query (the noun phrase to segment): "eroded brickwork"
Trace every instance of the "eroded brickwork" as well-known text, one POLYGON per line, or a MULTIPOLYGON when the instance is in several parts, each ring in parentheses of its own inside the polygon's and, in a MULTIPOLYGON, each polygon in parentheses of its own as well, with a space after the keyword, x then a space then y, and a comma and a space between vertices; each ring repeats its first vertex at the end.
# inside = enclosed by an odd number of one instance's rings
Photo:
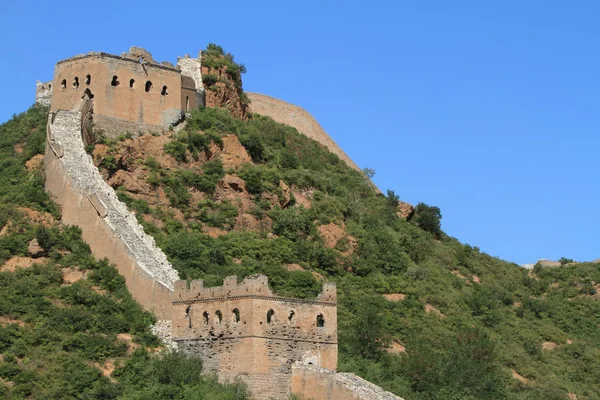
POLYGON ((36 102, 45 106, 50 106, 52 98, 52 81, 47 82, 43 82, 37 81, 36 84, 36 102))
POLYGON ((256 399, 285 398, 290 392, 292 366, 296 361, 335 370, 337 366, 337 313, 335 284, 325 283, 318 300, 304 300, 277 296, 268 288, 268 278, 262 275, 248 278, 238 284, 236 276, 226 278, 222 287, 204 288, 202 281, 192 281, 189 286, 186 281, 176 282, 173 297, 173 338, 182 350, 203 360, 206 370, 218 372, 220 380, 232 380, 239 378, 246 382, 256 399))

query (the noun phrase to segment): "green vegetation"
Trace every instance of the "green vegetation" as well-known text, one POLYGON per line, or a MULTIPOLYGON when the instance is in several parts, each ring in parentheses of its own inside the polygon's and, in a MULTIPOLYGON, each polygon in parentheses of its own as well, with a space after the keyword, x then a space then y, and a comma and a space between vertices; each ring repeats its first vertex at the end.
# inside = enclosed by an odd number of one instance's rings
MULTIPOLYGON (((216 69, 225 68, 226 73, 235 84, 237 88, 241 90, 242 86, 241 75, 246 72, 245 66, 234 61, 234 56, 230 53, 226 53, 222 47, 213 43, 210 43, 205 50, 202 51, 202 65, 209 68, 216 69)), ((203 77, 203 83, 208 86, 210 86, 218 81, 218 76, 214 75, 206 74, 203 77)))
MULTIPOLYGON (((273 289, 284 296, 313 297, 321 290, 319 276, 338 282, 340 370, 351 371, 408 399, 564 399, 569 391, 583 398, 600 398, 600 336, 597 329, 600 311, 594 287, 600 280, 600 266, 595 264, 570 265, 557 269, 535 269, 531 274, 517 266, 480 252, 478 248, 462 244, 442 232, 440 208, 420 203, 406 220, 397 216, 399 197, 391 191, 384 196, 376 192, 363 173, 351 169, 324 148, 291 128, 255 114, 247 123, 236 119, 223 109, 204 109, 193 112, 187 129, 200 135, 209 133, 212 140, 223 134, 236 134, 254 162, 226 171, 243 179, 252 207, 221 200, 210 195, 196 205, 151 206, 144 212, 155 217, 161 224, 144 224, 184 278, 204 278, 208 285, 219 285, 226 275, 267 274, 273 289), (332 223, 342 226, 348 235, 329 248, 319 233, 319 226, 332 223), (285 198, 280 181, 308 196, 310 208, 285 198), (256 218, 260 226, 246 229, 237 225, 237 217, 248 214, 256 218), (209 226, 223 229, 217 238, 203 233, 209 226), (406 353, 394 354, 388 350, 395 343, 404 345, 406 353), (387 301, 383 294, 404 294, 402 301, 387 301), (306 269, 290 272, 281 266, 295 263, 306 269), (511 376, 512 369, 530 381, 525 385, 511 376), (183 213, 183 219, 174 217, 174 208, 183 213), (550 342, 558 344, 550 351, 550 342)), ((188 180, 183 185, 188 194, 195 190, 188 180)), ((157 166, 154 174, 174 174, 157 166)))
POLYGON ((24 162, 44 150, 46 110, 37 106, 31 109, 0 126, 0 233, 0 267, 14 257, 28 257, 28 242, 36 238, 43 251, 43 258, 36 259, 38 263, 26 268, 1 270, 0 276, 0 395, 9 399, 33 398, 38 399, 215 399, 228 400, 249 398, 244 387, 238 384, 221 386, 211 377, 201 376, 202 364, 176 353, 170 354, 157 352, 160 342, 148 329, 155 319, 132 299, 121 276, 107 261, 94 259, 78 228, 62 226, 52 221, 59 218, 61 212, 44 191, 42 176, 39 171, 27 171, 24 162), (50 213, 42 224, 29 214, 50 213), (112 365, 115 369, 109 377, 102 373, 104 367, 109 374, 112 365), (65 273, 73 274, 78 278, 67 280, 65 273))
MULTIPOLYGON (((397 216, 398 196, 393 192, 378 194, 363 173, 351 169, 323 147, 289 127, 257 115, 244 123, 220 108, 193 111, 188 127, 167 145, 166 151, 181 162, 166 169, 157 158, 126 160, 117 153, 124 147, 113 143, 101 165, 109 176, 136 164, 143 166, 148 184, 166 197, 158 202, 122 187, 117 190, 184 278, 205 278, 207 285, 218 285, 226 275, 267 274, 273 289, 281 295, 313 298, 320 292, 321 277, 338 283, 339 369, 355 373, 407 399, 565 399, 570 392, 581 398, 600 398, 600 308, 597 290, 600 279, 600 264, 577 264, 564 257, 562 267, 527 270, 493 257, 444 234, 440 226, 441 210, 421 203, 406 220, 397 216), (209 154, 225 134, 236 134, 254 162, 225 170, 220 159, 209 154), (217 184, 227 173, 243 179, 246 190, 238 199, 220 199, 217 184), (335 245, 324 240, 319 231, 333 223, 345 234, 335 245), (218 235, 209 236, 210 229, 219 229, 218 235), (393 353, 402 344, 406 351, 393 353), (285 190, 289 185, 298 197, 285 190)), ((0 272, 0 315, 3 321, 0 328, 0 392, 10 398, 196 398, 235 399, 247 396, 239 385, 222 386, 198 374, 201 365, 177 354, 162 358, 151 354, 157 342, 146 327, 154 320, 131 299, 119 274, 105 261, 93 259, 77 228, 33 222, 19 206, 58 217, 61 211, 43 191, 41 173, 25 169, 25 161, 43 150, 45 109, 35 107, 0 127, 0 232, 0 265, 14 256, 26 256, 29 240, 38 239, 48 263, 24 269, 0 272), (86 279, 67 285, 62 275, 66 267, 86 273, 86 279), (109 380, 98 368, 111 360, 117 366, 109 380), (130 335, 139 348, 132 352, 122 334, 130 335)))

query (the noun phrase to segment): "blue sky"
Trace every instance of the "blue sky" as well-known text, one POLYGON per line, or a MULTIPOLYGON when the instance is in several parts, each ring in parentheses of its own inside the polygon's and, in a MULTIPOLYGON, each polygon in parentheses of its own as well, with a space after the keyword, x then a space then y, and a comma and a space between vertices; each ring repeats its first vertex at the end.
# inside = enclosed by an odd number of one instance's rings
POLYGON ((440 206, 443 216, 443 229, 450 235, 501 258, 520 263, 565 256, 579 260, 600 259, 598 228, 600 224, 598 177, 600 68, 600 3, 592 1, 341 1, 167 2, 163 1, 45 2, 27 0, 0 4, 3 22, 0 26, 2 93, 0 100, 0 123, 33 103, 36 80, 51 80, 55 61, 92 50, 119 54, 134 45, 147 48, 157 60, 175 61, 178 55, 193 54, 211 41, 221 45, 249 69, 244 78, 244 88, 283 99, 306 108, 359 166, 376 169, 375 182, 383 190, 392 189, 405 201, 440 206))

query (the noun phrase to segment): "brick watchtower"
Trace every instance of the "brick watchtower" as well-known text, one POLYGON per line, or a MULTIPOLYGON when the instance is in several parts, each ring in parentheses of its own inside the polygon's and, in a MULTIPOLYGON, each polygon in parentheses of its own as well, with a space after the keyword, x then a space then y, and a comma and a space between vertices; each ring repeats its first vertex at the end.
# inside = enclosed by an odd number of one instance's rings
POLYGON ((203 360, 205 371, 217 371, 221 381, 239 378, 246 382, 256 399, 283 398, 290 393, 292 365, 298 361, 333 370, 337 368, 337 317, 336 288, 334 283, 325 283, 317 300, 307 300, 281 297, 273 293, 268 286, 268 278, 262 275, 245 278, 239 285, 235 276, 227 277, 221 287, 203 288, 203 280, 192 281, 190 286, 186 281, 176 282, 173 297, 172 334, 180 349, 203 360))
POLYGON ((75 56, 58 62, 55 67, 53 82, 38 83, 36 87, 36 101, 51 106, 51 111, 79 109, 85 99, 92 100, 93 126, 102 131, 109 137, 114 137, 126 131, 135 134, 139 132, 151 132, 160 133, 180 122, 186 112, 204 105, 204 90, 201 74, 201 57, 192 58, 188 55, 178 58, 177 66, 167 62, 158 62, 153 59, 150 53, 141 48, 131 47, 129 52, 118 55, 96 52, 75 56))

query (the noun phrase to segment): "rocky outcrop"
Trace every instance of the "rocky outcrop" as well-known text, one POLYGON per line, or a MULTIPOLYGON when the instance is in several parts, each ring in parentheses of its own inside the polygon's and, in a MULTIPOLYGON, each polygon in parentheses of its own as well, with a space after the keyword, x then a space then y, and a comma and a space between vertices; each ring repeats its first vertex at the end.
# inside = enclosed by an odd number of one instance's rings
POLYGON ((227 67, 223 66, 218 68, 212 68, 202 65, 202 74, 205 90, 205 101, 206 107, 220 107, 228 109, 234 116, 246 120, 249 109, 248 104, 244 101, 244 97, 242 88, 234 83, 227 71, 227 67))

